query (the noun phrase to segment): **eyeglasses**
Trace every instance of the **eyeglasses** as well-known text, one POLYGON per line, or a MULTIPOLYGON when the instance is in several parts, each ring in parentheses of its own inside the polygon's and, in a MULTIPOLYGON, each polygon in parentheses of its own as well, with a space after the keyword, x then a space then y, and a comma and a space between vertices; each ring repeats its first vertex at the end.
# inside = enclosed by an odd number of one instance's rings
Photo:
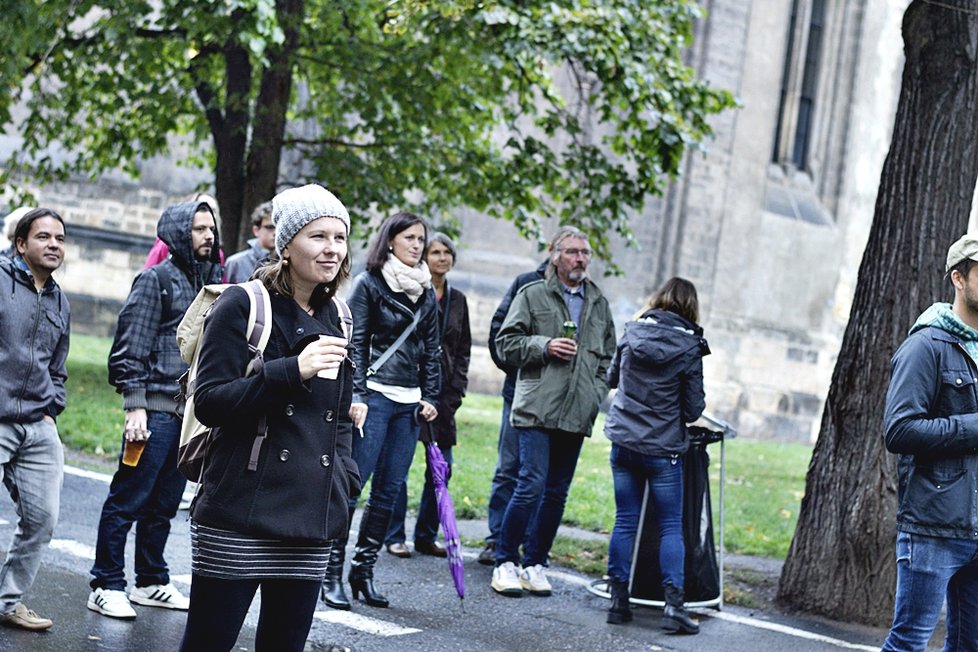
POLYGON ((567 254, 568 256, 575 257, 578 255, 582 255, 586 258, 591 257, 592 251, 586 248, 582 249, 572 248, 568 248, 564 249, 561 249, 561 252, 567 254))

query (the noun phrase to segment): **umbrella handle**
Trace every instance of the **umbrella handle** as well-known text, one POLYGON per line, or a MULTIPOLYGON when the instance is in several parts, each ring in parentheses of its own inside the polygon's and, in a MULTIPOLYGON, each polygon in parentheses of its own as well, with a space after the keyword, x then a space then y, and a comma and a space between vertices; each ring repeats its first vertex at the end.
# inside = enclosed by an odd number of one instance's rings
POLYGON ((429 422, 421 416, 421 406, 419 405, 414 412, 414 419, 420 428, 420 433, 419 440, 425 444, 429 444, 433 442, 429 422))

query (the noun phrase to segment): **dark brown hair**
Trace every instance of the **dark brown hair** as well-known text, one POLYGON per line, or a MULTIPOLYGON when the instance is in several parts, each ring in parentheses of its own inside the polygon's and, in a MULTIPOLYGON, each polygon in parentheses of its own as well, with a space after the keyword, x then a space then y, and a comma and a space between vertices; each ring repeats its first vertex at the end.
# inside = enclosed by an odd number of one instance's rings
POLYGON ((367 252, 366 269, 369 272, 379 271, 387 261, 390 255, 389 243, 398 234, 416 224, 421 224, 425 231, 425 241, 427 245, 428 227, 424 219, 417 215, 407 212, 398 212, 384 221, 371 242, 367 252))
POLYGON ((16 250, 16 243, 21 240, 27 241, 32 224, 37 220, 46 217, 51 217, 59 221, 67 234, 67 228, 63 219, 58 213, 51 209, 43 208, 35 208, 24 214, 17 223, 14 234, 13 243, 16 250))
POLYGON ((672 277, 659 290, 652 295, 643 310, 657 309, 669 311, 679 315, 694 324, 698 324, 699 318, 699 312, 697 292, 692 282, 679 277, 672 277))

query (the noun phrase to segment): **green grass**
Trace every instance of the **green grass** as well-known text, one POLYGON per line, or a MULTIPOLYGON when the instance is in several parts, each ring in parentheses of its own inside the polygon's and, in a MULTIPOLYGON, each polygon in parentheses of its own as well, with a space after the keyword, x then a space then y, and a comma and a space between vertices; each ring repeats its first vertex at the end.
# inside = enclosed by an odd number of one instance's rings
POLYGON ((66 387, 68 395, 67 409, 58 419, 58 428, 64 442, 71 448, 85 452, 112 457, 117 455, 120 447, 124 418, 120 397, 107 382, 107 362, 111 339, 73 334, 71 338, 69 357, 67 362, 68 376, 66 387))
MULTIPOLYGON (((726 444, 726 513, 725 544, 728 551, 784 559, 796 524, 811 447, 806 445, 742 439, 733 439, 726 444)), ((73 334, 69 359, 68 407, 58 424, 65 443, 71 448, 112 458, 118 454, 123 417, 120 398, 107 383, 106 363, 110 340, 73 334)), ((495 466, 501 403, 497 396, 469 395, 457 415, 459 445, 454 449, 455 463, 450 488, 459 518, 485 518, 490 485, 495 466)), ((567 503, 563 522, 596 532, 610 533, 614 523, 614 495, 609 462, 610 442, 602 435, 603 419, 600 415, 593 436, 585 441, 567 503)), ((604 545, 558 542, 553 553, 575 559, 585 566, 606 554, 604 545)), ((419 445, 409 478, 410 506, 416 508, 423 484, 424 452, 419 445)), ((718 519, 719 443, 708 447, 713 460, 710 471, 714 517, 718 519)))

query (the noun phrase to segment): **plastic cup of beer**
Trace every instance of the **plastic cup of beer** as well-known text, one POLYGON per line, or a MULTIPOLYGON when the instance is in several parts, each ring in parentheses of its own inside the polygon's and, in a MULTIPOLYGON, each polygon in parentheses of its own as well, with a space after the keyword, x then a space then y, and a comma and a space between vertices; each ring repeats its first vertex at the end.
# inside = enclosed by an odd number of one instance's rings
POLYGON ((124 444, 122 461, 124 465, 135 467, 138 463, 145 448, 150 432, 146 431, 146 438, 138 440, 125 440, 124 444))

